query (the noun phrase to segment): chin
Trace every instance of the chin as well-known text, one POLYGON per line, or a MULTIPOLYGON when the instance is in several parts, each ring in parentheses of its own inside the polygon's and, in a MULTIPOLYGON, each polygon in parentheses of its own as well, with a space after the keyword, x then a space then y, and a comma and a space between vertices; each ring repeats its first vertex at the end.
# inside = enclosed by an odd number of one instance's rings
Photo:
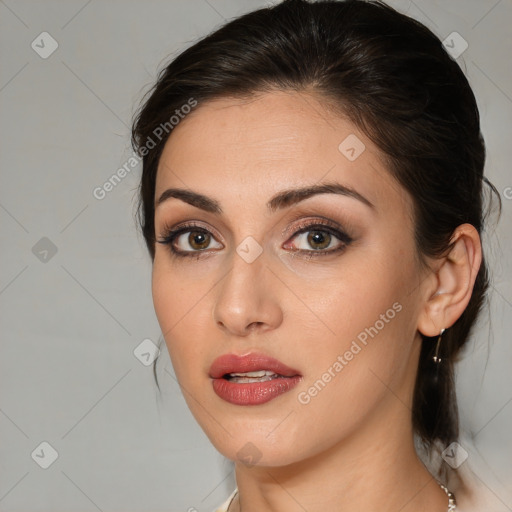
MULTIPOLYGON (((282 436, 268 436, 268 432, 266 428, 255 428, 253 433, 245 429, 243 437, 235 435, 231 437, 224 432, 220 434, 218 429, 215 429, 215 433, 206 433, 214 447, 224 456, 236 463, 244 464, 248 466, 269 467, 277 467, 289 465, 301 460, 307 455, 297 450, 298 443, 286 432, 281 432, 282 436)), ((235 430, 241 431, 241 428, 237 426, 235 430)))

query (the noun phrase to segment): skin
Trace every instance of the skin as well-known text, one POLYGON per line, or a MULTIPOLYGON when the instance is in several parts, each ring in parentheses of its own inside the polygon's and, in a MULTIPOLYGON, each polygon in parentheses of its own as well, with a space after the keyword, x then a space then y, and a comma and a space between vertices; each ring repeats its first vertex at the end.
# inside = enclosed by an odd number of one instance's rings
MULTIPOLYGON (((432 337, 455 322, 468 304, 481 259, 480 241, 476 229, 465 223, 454 232, 455 248, 444 259, 428 260, 429 268, 421 267, 413 238, 412 198, 388 173, 377 147, 349 121, 341 117, 314 93, 276 91, 257 95, 248 100, 225 98, 203 103, 175 128, 166 144, 158 168, 155 199, 170 187, 191 190, 217 200, 224 213, 210 213, 172 197, 155 207, 155 230, 158 241, 165 236, 165 225, 172 227, 192 220, 213 233, 199 257, 181 258, 172 255, 168 245, 157 243, 152 276, 152 290, 155 309, 180 386, 193 415, 218 451, 234 462, 239 493, 229 511, 352 511, 357 510, 445 512, 448 499, 414 452, 411 407, 422 333, 432 337), (259 406, 239 406, 223 401, 213 391, 208 369, 215 358, 226 353, 246 354, 256 351, 269 355, 298 370, 304 378, 293 390, 259 406), (376 323, 397 302, 402 308, 306 405, 298 400, 350 347, 357 335, 376 323), (274 212, 267 210, 266 202, 282 190, 328 182, 340 183, 357 191, 374 205, 373 209, 353 197, 331 193, 319 194, 274 212), (308 243, 307 234, 295 235, 302 220, 314 224, 324 217, 338 224, 353 239, 342 251, 317 255, 341 244, 336 237, 328 239, 327 250, 308 243), (355 134, 366 148, 355 161, 349 161, 337 147, 349 134, 355 134), (264 252, 249 264, 235 250, 248 235, 255 239, 264 252), (252 466, 241 460, 250 443, 258 449, 252 466)), ((199 252, 186 233, 179 238, 178 249, 199 252)))

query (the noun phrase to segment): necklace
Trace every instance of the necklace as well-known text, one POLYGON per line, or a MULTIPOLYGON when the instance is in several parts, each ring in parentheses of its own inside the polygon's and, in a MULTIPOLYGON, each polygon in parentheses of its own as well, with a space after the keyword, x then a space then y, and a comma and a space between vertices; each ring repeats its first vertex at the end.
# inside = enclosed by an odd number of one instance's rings
POLYGON ((439 482, 438 483, 440 487, 441 487, 448 497, 448 507, 447 512, 452 512, 456 510, 456 502, 454 494, 447 489, 444 485, 439 482))
MULTIPOLYGON (((456 502, 455 495, 447 489, 444 485, 439 482, 437 482, 438 484, 441 488, 446 494, 448 498, 448 507, 447 512, 454 512, 456 509, 456 502)), ((230 509, 235 497, 238 497, 238 490, 237 490, 231 501, 228 506, 227 511, 228 512, 230 511, 230 509)))

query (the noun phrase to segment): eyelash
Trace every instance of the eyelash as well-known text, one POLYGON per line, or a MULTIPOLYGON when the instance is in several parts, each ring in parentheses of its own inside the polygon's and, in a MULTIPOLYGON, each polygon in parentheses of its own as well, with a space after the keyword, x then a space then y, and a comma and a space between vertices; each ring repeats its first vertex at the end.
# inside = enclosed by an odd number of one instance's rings
MULTIPOLYGON (((314 222, 305 222, 294 228, 293 234, 289 240, 293 240, 302 233, 306 233, 310 231, 318 231, 323 233, 327 233, 337 238, 340 244, 337 248, 326 250, 306 250, 298 249, 291 251, 297 253, 307 253, 309 258, 330 255, 345 250, 353 239, 343 231, 334 223, 326 219, 321 222, 317 220, 314 222)), ((205 228, 193 222, 189 222, 173 230, 169 225, 164 225, 162 238, 156 241, 164 245, 168 245, 171 255, 181 258, 194 257, 199 260, 204 254, 209 252, 208 249, 195 251, 184 251, 176 250, 173 245, 174 241, 181 235, 193 231, 200 233, 209 235, 215 238, 212 232, 205 228)))

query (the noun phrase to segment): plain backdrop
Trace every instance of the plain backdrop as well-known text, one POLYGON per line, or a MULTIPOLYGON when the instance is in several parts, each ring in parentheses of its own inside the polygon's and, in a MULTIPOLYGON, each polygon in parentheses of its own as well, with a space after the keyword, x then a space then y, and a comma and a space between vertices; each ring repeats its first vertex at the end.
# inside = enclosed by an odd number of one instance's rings
MULTIPOLYGON (((0 43, 1 171, 0 208, 2 261, 0 268, 1 348, 0 367, 0 511, 24 511, 210 511, 234 489, 233 465, 214 449, 189 412, 177 384, 164 346, 157 364, 163 394, 158 396, 151 367, 142 363, 143 339, 158 343, 160 333, 150 296, 150 260, 133 218, 140 166, 136 166, 100 200, 94 194, 131 156, 128 128, 141 98, 169 57, 235 16, 266 4, 255 0, 71 0, 0 0, 0 43)), ((429 26, 443 40, 456 31, 469 46, 457 59, 477 96, 488 153, 486 172, 504 199, 501 223, 486 233, 487 255, 493 274, 489 314, 482 317, 463 362, 458 367, 458 390, 467 460, 494 501, 495 510, 512 510, 512 476, 510 427, 512 418, 511 349, 512 288, 511 284, 512 162, 512 73, 511 0, 391 1, 390 5, 429 26)))

